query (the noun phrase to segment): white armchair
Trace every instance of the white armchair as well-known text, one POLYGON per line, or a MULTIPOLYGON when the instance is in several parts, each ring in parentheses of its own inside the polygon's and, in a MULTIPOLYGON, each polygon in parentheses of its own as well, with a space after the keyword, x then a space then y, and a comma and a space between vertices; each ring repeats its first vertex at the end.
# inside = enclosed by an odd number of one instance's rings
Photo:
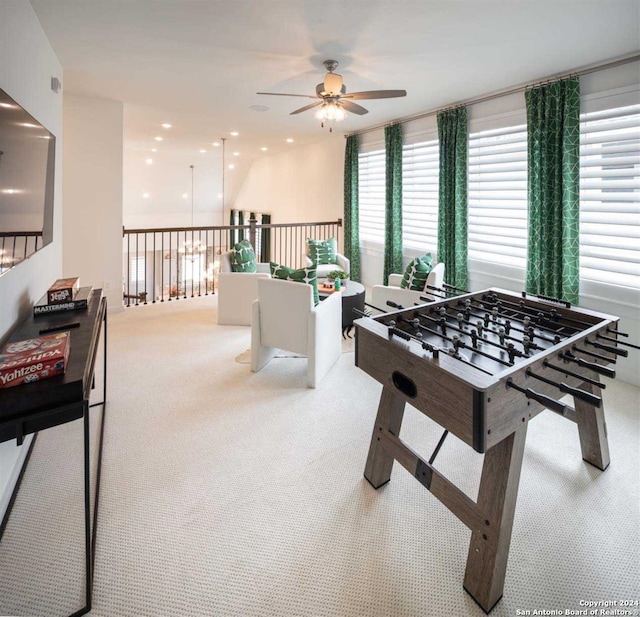
POLYGON ((389 274, 388 285, 376 285, 372 286, 371 304, 377 308, 388 311, 395 310, 387 305, 387 301, 391 301, 406 308, 408 308, 416 304, 426 304, 425 300, 421 300, 421 297, 428 298, 428 301, 433 301, 437 299, 426 286, 430 286, 442 288, 445 268, 444 263, 439 263, 433 269, 427 277, 424 291, 417 291, 401 288, 400 285, 403 275, 399 274, 389 274))
MULTIPOLYGON (((319 264, 316 266, 317 278, 326 278, 328 273, 332 271, 339 270, 349 273, 350 271, 350 260, 343 255, 336 252, 337 264, 319 264)), ((304 256, 306 267, 312 267, 313 263, 306 252, 304 256)))
POLYGON ((257 272, 249 273, 233 272, 231 265, 231 251, 221 254, 220 265, 220 272, 218 278, 218 325, 239 325, 250 326, 252 317, 252 303, 258 298, 258 280, 262 278, 270 278, 269 263, 257 263, 257 272))
POLYGON ((314 389, 341 356, 341 295, 334 293, 314 307, 312 286, 304 283, 274 279, 258 279, 258 298, 253 304, 252 336, 251 345, 251 372, 258 372, 282 349, 308 356, 307 384, 314 389))

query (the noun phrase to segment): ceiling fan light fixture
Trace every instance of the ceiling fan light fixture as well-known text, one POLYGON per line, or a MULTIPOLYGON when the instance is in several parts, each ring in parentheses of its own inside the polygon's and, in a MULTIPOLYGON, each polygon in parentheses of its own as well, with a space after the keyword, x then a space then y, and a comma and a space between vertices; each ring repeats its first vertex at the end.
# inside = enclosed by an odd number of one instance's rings
POLYGON ((343 80, 341 75, 333 73, 329 73, 325 76, 324 83, 324 94, 332 96, 337 96, 344 93, 342 92, 343 86, 343 80))

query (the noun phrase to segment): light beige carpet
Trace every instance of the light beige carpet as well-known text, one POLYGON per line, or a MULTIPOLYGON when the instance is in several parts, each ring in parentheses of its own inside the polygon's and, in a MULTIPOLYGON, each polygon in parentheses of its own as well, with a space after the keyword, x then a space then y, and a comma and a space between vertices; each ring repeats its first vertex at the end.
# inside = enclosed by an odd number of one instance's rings
MULTIPOLYGON (((215 297, 131 308, 110 318, 109 396, 99 520, 93 617, 148 616, 291 617, 419 617, 484 614, 462 588, 470 532, 398 464, 388 485, 375 492, 362 475, 381 387, 353 365, 353 353, 345 353, 317 390, 307 389, 305 360, 278 357, 257 375, 235 360, 250 344, 250 328, 216 326, 215 297)), ((640 436, 639 389, 609 381, 605 396, 612 464, 604 474, 581 460, 576 425, 548 412, 533 420, 529 428, 504 596, 491 615, 506 617, 526 609, 579 609, 581 601, 640 599, 640 436)), ((82 569, 75 528, 81 519, 79 473, 81 424, 73 423, 40 435, 7 531, 0 545, 0 614, 56 616, 70 613, 69 598, 81 596, 82 569)), ((450 436, 438 458, 438 467, 475 498, 482 457, 450 436)), ((401 437, 428 457, 442 430, 415 410, 408 409, 401 437)))

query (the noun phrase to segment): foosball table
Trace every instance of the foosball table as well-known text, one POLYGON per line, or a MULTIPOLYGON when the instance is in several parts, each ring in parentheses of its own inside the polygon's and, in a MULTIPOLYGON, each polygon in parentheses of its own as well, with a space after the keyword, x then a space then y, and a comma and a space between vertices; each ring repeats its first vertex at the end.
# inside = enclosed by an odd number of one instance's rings
POLYGON ((441 299, 423 305, 403 308, 374 317, 367 316, 356 321, 355 364, 383 385, 364 475, 376 490, 389 481, 394 461, 398 461, 472 531, 463 587, 487 613, 491 610, 502 596, 528 422, 546 408, 577 424, 583 459, 604 471, 610 463, 600 376, 615 377, 613 366, 618 356, 626 356, 631 345, 617 327, 619 318, 573 307, 556 299, 493 289, 450 297, 459 291, 449 286, 430 290, 441 299), (477 501, 473 500, 435 468, 434 461, 449 431, 476 451, 485 454, 477 501), (425 460, 399 438, 406 402, 446 429, 430 458, 425 460), (559 400, 565 394, 573 396, 574 407, 559 400))

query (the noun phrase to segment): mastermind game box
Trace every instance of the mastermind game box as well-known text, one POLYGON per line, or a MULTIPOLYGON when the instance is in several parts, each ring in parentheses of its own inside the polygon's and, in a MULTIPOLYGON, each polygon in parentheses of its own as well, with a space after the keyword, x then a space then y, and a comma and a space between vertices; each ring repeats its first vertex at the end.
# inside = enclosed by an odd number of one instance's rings
POLYGON ((44 335, 31 339, 10 342, 5 345, 0 352, 0 388, 6 388, 55 376, 65 372, 70 350, 70 333, 66 331, 44 335))

